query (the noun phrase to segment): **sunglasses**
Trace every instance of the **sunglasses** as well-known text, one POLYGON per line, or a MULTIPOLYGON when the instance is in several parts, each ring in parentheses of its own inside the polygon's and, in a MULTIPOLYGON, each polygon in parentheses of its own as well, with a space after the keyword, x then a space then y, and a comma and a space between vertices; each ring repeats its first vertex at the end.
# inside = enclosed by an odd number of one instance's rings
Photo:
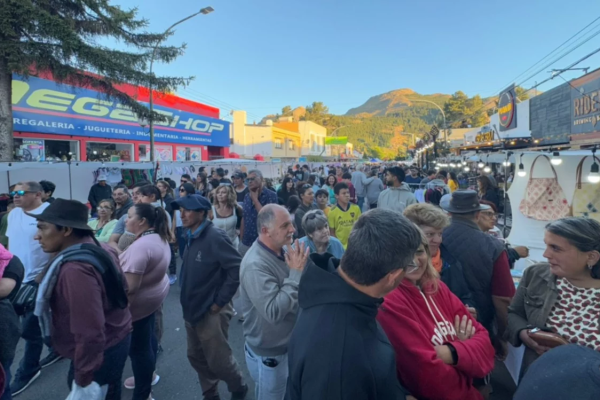
POLYGON ((181 192, 185 192, 185 189, 184 188, 180 188, 179 191, 181 192))
POLYGON ((18 191, 13 191, 9 193, 11 197, 14 197, 16 195, 23 196, 27 193, 37 193, 34 191, 30 191, 20 190, 18 191))

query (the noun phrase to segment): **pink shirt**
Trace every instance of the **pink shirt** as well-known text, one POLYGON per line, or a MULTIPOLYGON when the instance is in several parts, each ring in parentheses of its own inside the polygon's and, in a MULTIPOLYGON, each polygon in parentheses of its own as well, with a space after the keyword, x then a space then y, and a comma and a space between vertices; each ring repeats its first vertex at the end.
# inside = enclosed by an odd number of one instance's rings
POLYGON ((136 274, 143 274, 140 286, 130 305, 130 309, 133 321, 137 321, 150 315, 158 309, 168 294, 169 290, 169 282, 166 274, 170 261, 171 254, 169 246, 167 242, 162 240, 158 234, 152 234, 143 236, 134 241, 128 249, 120 255, 120 261, 121 267, 124 273, 136 274))

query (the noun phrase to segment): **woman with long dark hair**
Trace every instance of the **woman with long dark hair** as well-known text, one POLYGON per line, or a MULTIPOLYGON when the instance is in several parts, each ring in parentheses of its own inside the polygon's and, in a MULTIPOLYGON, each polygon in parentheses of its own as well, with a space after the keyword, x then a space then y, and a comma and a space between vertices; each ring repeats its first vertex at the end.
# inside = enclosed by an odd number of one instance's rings
POLYGON ((496 209, 500 210, 499 199, 498 193, 496 188, 493 184, 489 177, 485 175, 482 175, 477 178, 478 193, 480 200, 485 200, 490 202, 495 205, 496 209))
POLYGON ((459 184, 457 176, 455 172, 451 171, 449 173, 448 180, 447 184, 450 189, 451 192, 453 192, 459 189, 459 184))
POLYGON ((282 200, 283 204, 287 205, 290 196, 297 195, 297 192, 294 186, 293 178, 288 177, 286 176, 283 181, 280 188, 277 191, 277 197, 282 200))
POLYGON ((322 187, 322 189, 324 189, 328 190, 329 194, 329 203, 333 206, 336 202, 334 190, 335 185, 339 182, 335 175, 331 174, 327 176, 325 183, 322 187))
POLYGON ((301 238, 305 236, 305 232, 302 226, 302 219, 307 212, 313 210, 318 210, 317 206, 314 202, 314 194, 313 189, 311 184, 305 183, 299 187, 298 192, 301 203, 296 212, 295 213, 295 220, 297 232, 297 237, 301 238))
POLYGON ((212 189, 209 184, 207 178, 207 174, 202 171, 197 174, 196 189, 196 193, 206 197, 208 194, 212 189))
POLYGON ((158 380, 154 373, 156 365, 156 356, 158 348, 158 339, 155 333, 155 317, 169 291, 169 281, 166 274, 170 262, 171 254, 169 247, 169 242, 171 235, 168 224, 168 218, 166 213, 162 208, 149 204, 141 203, 130 208, 125 228, 137 238, 120 256, 120 264, 128 285, 128 293, 129 307, 132 315, 133 327, 131 345, 129 353, 131 360, 135 383, 134 388, 133 399, 144 400, 150 398, 152 382, 158 380))

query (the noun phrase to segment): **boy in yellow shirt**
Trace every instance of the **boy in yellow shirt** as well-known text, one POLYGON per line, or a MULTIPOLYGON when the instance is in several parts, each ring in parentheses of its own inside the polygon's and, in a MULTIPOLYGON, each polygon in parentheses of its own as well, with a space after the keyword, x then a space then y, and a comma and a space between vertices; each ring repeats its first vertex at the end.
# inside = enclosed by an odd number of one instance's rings
POLYGON ((331 209, 329 206, 329 194, 328 190, 322 189, 320 189, 315 192, 316 202, 319 209, 323 211, 327 218, 331 209))
POLYGON ((334 186, 335 197, 337 202, 332 208, 329 213, 328 218, 331 236, 338 238, 346 249, 351 230, 355 222, 357 221, 361 214, 361 210, 356 204, 350 203, 350 193, 348 185, 344 182, 340 182, 334 186))

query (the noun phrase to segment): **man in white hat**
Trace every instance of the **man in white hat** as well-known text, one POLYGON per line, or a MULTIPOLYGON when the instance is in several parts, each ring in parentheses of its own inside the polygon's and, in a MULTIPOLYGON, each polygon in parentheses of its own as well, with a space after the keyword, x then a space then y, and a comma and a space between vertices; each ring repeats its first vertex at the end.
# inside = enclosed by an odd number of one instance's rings
POLYGON ((111 187, 107 183, 107 179, 106 175, 102 174, 97 177, 97 183, 92 186, 88 196, 88 200, 92 208, 92 216, 96 216, 97 208, 98 204, 103 200, 112 199, 112 191, 111 187))

